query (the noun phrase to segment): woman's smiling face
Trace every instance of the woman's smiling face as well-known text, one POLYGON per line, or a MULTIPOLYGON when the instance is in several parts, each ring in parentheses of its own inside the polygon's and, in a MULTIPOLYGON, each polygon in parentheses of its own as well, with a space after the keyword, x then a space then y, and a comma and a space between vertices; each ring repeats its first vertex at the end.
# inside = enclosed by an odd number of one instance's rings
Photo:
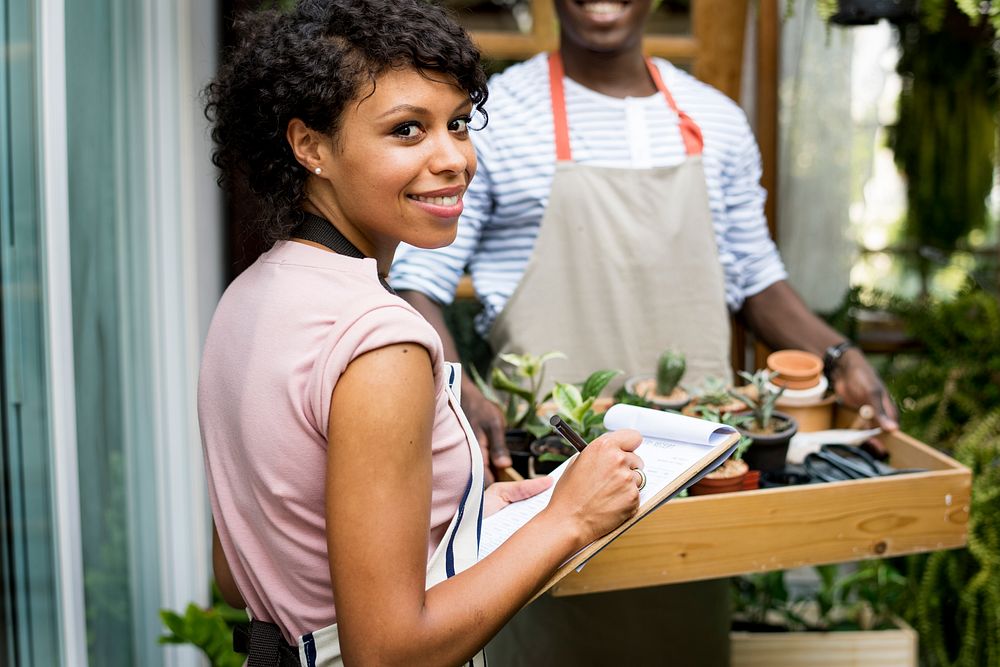
POLYGON ((429 248, 445 246, 454 240, 463 197, 477 165, 468 127, 472 106, 468 93, 436 73, 407 68, 390 70, 375 80, 374 91, 364 85, 358 99, 346 106, 335 138, 319 165, 323 171, 310 190, 311 199, 331 221, 348 226, 344 233, 371 246, 358 248, 373 257, 390 256, 399 242, 429 248))
POLYGON ((651 11, 651 0, 556 0, 556 8, 559 19, 563 39, 571 41, 577 46, 590 51, 615 53, 626 49, 641 40, 646 21, 651 11))

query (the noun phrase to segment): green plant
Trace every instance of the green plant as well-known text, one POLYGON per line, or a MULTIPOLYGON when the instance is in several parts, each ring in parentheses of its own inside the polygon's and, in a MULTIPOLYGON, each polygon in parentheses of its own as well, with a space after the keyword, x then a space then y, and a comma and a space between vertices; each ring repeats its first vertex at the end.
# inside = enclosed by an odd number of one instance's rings
POLYGON ((771 380, 778 374, 761 368, 752 374, 742 370, 738 374, 756 390, 754 396, 749 396, 739 391, 729 391, 729 395, 746 405, 750 411, 752 419, 753 430, 763 432, 774 428, 773 419, 774 406, 777 400, 784 393, 784 387, 774 390, 771 380))
POLYGON ((723 379, 715 376, 710 376, 705 378, 696 393, 697 404, 705 406, 724 406, 732 402, 732 398, 730 394, 730 388, 723 379))
POLYGON ((558 414, 589 443, 604 432, 603 423, 603 415, 595 413, 593 409, 594 401, 613 378, 623 372, 619 370, 600 370, 591 374, 581 386, 556 382, 553 391, 553 398, 557 406, 558 414))
POLYGON ((623 385, 614 393, 614 402, 640 407, 653 408, 653 403, 644 397, 629 391, 623 385))
POLYGON ((511 368, 511 376, 498 365, 493 368, 488 385, 472 366, 471 371, 475 382, 486 398, 494 402, 502 408, 508 429, 525 429, 540 438, 552 430, 537 417, 538 404, 548 399, 548 394, 540 396, 544 378, 545 364, 554 359, 564 359, 565 355, 560 352, 551 352, 537 356, 535 355, 500 354, 499 359, 511 368))
MULTIPOLYGON (((750 415, 730 413, 721 413, 715 408, 711 406, 699 405, 694 408, 695 413, 698 418, 730 426, 737 429, 744 428, 751 419, 750 415)), ((739 441, 736 448, 733 453, 732 459, 737 460, 741 460, 746 451, 753 444, 753 439, 741 432, 739 441)))
POLYGON ((911 303, 896 300, 889 307, 903 319, 908 334, 921 345, 920 354, 897 355, 883 374, 891 394, 901 407, 900 422, 903 430, 946 451, 951 451, 964 428, 987 412, 1000 406, 1000 304, 999 298, 970 284, 953 299, 946 301, 923 300, 911 303))
POLYGON ((246 659, 244 655, 238 654, 233 650, 232 633, 234 625, 249 623, 249 619, 245 611, 232 608, 223 601, 217 587, 213 581, 212 590, 213 606, 203 608, 194 603, 189 604, 183 616, 171 610, 160 610, 160 617, 170 633, 160 636, 160 643, 181 644, 192 644, 203 651, 213 667, 242 667, 246 659))
POLYGON ((968 529, 968 545, 966 549, 936 552, 911 564, 920 581, 915 603, 916 624, 921 636, 921 646, 930 664, 942 667, 971 667, 1000 664, 1000 408, 995 408, 969 425, 955 447, 955 456, 972 470, 973 479, 968 529))
POLYGON ((896 609, 906 590, 907 580, 886 560, 872 560, 859 563, 853 571, 834 565, 815 566, 819 584, 807 592, 796 596, 791 595, 783 571, 746 575, 735 580, 735 610, 737 619, 756 624, 766 624, 796 631, 829 631, 874 630, 892 628, 896 609))
POLYGON ((670 396, 677 387, 686 369, 686 361, 684 353, 672 348, 663 352, 658 359, 656 378, 656 392, 662 396, 670 396))

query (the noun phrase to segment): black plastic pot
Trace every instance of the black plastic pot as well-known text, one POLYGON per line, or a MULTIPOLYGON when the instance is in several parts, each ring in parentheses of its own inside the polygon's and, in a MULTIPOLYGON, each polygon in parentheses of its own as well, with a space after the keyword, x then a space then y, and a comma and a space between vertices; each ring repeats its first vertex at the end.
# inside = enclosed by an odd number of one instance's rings
POLYGON ((505 432, 505 442, 511 457, 513 469, 523 477, 528 477, 529 473, 529 461, 531 457, 530 445, 535 441, 535 437, 529 431, 518 429, 512 429, 505 432))
POLYGON ((533 459, 533 471, 535 475, 546 475, 554 470, 565 460, 576 454, 576 450, 558 435, 550 435, 537 440, 531 444, 530 448, 533 459), (557 460, 539 460, 545 453, 561 457, 557 460))
POLYGON ((753 440, 753 444, 744 453, 743 458, 751 469, 766 473, 784 468, 789 444, 791 439, 797 431, 798 426, 795 419, 785 413, 774 411, 771 418, 788 424, 785 428, 773 434, 758 434, 740 427, 740 432, 753 440))
POLYGON ((829 19, 831 23, 848 26, 876 24, 880 19, 886 19, 892 22, 903 22, 915 19, 917 15, 917 0, 839 0, 839 11, 829 19))

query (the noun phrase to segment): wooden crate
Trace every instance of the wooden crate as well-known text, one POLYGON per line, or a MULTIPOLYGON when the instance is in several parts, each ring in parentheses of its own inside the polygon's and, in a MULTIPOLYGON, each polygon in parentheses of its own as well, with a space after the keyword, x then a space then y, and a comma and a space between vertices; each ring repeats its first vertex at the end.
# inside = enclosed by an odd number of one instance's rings
POLYGON ((706 579, 819 564, 843 562, 960 547, 966 544, 971 482, 970 470, 934 449, 902 433, 882 437, 895 468, 925 468, 927 472, 859 480, 687 498, 672 500, 642 520, 591 560, 582 571, 570 574, 553 588, 553 595, 572 595, 706 579))
POLYGON ((814 667, 916 667, 918 663, 918 635, 914 629, 901 620, 897 620, 895 629, 872 631, 763 633, 731 632, 731 667, 800 667, 805 664, 814 667))

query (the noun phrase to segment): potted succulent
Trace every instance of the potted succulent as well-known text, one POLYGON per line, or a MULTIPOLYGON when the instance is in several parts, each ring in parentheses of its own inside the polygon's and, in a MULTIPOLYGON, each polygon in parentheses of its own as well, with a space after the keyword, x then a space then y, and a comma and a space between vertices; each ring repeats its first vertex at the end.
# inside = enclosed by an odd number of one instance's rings
POLYGON ((702 417, 702 408, 711 408, 721 414, 741 411, 745 408, 744 404, 733 397, 731 387, 721 378, 714 376, 710 376, 705 378, 701 385, 696 389, 690 401, 681 411, 685 416, 702 417))
POLYGON ((529 473, 530 446, 536 439, 552 431, 538 416, 538 405, 548 398, 549 394, 540 395, 546 363, 554 359, 566 358, 561 352, 550 352, 540 355, 499 354, 499 360, 510 368, 506 373, 499 363, 493 367, 488 385, 472 366, 473 378, 483 395, 500 407, 504 414, 507 429, 505 435, 506 443, 515 470, 523 476, 529 473))
MULTIPOLYGON (((744 454, 752 444, 752 439, 741 433, 741 438, 732 456, 723 463, 720 467, 708 474, 688 489, 690 495, 694 496, 726 493, 757 488, 756 482, 759 477, 759 471, 751 472, 749 466, 743 459, 744 454), (755 475, 753 481, 748 484, 748 478, 751 474, 755 475)), ((730 413, 722 414, 710 407, 703 406, 699 408, 699 418, 732 426, 738 428, 750 420, 748 416, 730 413)))
POLYGON ((746 458, 751 469, 767 472, 783 468, 790 440, 797 430, 797 422, 790 416, 774 409, 775 404, 784 392, 784 387, 776 388, 771 382, 775 374, 765 369, 761 369, 752 374, 740 370, 739 375, 750 384, 749 391, 730 391, 731 396, 745 405, 748 410, 737 414, 750 416, 749 420, 737 428, 741 433, 750 437, 754 442, 746 458))
POLYGON ((660 409, 680 410, 690 399, 688 392, 679 385, 686 369, 686 359, 683 353, 673 348, 668 348, 658 358, 656 374, 635 375, 626 381, 625 388, 628 393, 644 398, 652 407, 660 409))
MULTIPOLYGON (((580 385, 556 382, 552 394, 559 416, 589 443, 606 431, 603 426, 603 414, 594 408, 600 394, 611 380, 622 372, 618 370, 601 370, 593 373, 580 385)), ((530 447, 533 456, 532 465, 534 474, 546 474, 552 470, 575 453, 575 449, 556 434, 549 434, 533 442, 530 447)))

